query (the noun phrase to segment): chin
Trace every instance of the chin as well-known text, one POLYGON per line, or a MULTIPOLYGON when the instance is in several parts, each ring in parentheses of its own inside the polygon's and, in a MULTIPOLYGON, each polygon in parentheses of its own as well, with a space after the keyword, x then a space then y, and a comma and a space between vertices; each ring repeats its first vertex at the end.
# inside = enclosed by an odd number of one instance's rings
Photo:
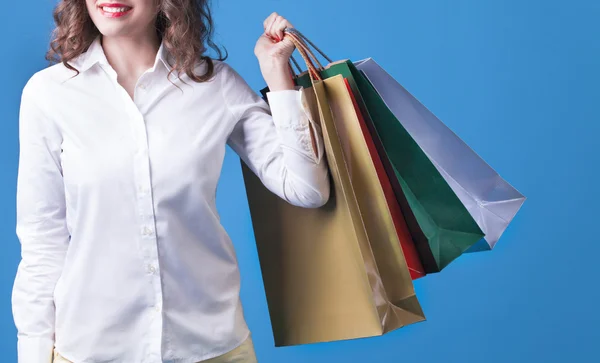
POLYGON ((115 22, 110 20, 106 21, 106 19, 99 19, 95 24, 100 33, 105 37, 126 37, 134 35, 137 29, 141 27, 135 23, 137 22, 121 22, 123 21, 115 22))
POLYGON ((102 37, 107 38, 118 38, 118 37, 123 35, 123 33, 119 31, 116 31, 112 29, 107 29, 98 27, 99 31, 102 36, 102 37))
POLYGON ((144 22, 134 21, 114 21, 110 20, 106 21, 105 19, 99 19, 95 24, 100 33, 105 37, 133 37, 144 34, 144 31, 141 30, 149 28, 144 22))
POLYGON ((130 33, 126 31, 122 27, 106 26, 104 27, 98 27, 98 29, 104 38, 105 37, 121 37, 126 36, 130 33))

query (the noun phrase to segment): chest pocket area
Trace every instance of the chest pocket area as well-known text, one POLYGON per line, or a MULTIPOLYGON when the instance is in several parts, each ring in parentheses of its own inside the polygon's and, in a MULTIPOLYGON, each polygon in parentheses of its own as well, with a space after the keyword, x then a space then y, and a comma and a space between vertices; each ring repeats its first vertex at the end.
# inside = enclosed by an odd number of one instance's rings
POLYGON ((65 134, 62 147, 61 162, 67 202, 72 205, 77 202, 82 195, 98 196, 99 197, 117 194, 126 190, 130 187, 133 176, 133 156, 136 151, 135 142, 132 136, 132 130, 127 120, 108 122, 104 120, 89 121, 65 134))

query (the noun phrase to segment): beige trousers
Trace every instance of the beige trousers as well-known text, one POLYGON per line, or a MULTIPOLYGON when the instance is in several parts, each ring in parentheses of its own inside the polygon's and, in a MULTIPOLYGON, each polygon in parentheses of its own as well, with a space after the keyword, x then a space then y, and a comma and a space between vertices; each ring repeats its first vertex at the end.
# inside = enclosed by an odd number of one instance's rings
MULTIPOLYGON (((235 349, 227 353, 220 356, 203 361, 197 363, 257 363, 257 360, 253 344, 251 337, 249 337, 244 343, 235 349)), ((73 363, 61 356, 58 352, 54 351, 53 363, 73 363)))

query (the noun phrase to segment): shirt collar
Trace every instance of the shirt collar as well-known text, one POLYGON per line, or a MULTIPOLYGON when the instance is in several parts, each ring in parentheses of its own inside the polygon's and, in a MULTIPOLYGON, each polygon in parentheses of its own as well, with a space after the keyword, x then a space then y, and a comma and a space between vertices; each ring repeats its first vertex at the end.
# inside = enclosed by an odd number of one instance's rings
MULTIPOLYGON (((78 70, 82 73, 86 71, 96 64, 107 65, 109 64, 103 49, 101 42, 101 37, 99 34, 91 44, 86 52, 82 56, 81 64, 78 70)), ((167 70, 172 70, 170 54, 161 40, 161 43, 155 59, 154 70, 159 63, 163 63, 167 70)))

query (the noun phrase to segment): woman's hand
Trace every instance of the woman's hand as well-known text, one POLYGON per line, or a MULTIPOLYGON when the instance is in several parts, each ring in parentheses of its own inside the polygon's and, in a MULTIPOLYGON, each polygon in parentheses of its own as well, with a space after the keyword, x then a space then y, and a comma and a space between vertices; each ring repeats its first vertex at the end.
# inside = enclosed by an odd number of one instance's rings
POLYGON ((294 84, 289 71, 288 62, 295 48, 294 43, 285 35, 284 31, 286 27, 293 27, 288 20, 276 13, 272 13, 263 23, 264 28, 264 32, 257 42, 255 49, 255 54, 258 59, 263 76, 270 90, 270 91, 287 90, 294 90, 294 84))

